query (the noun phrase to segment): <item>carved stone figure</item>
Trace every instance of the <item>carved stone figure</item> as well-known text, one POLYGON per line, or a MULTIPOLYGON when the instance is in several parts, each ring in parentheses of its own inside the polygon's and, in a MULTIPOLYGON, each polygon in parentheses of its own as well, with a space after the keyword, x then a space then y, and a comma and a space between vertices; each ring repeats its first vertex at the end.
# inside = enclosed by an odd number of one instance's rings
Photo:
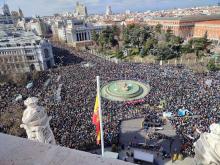
POLYGON ((122 91, 128 91, 129 89, 128 84, 125 82, 118 82, 118 86, 120 87, 122 91))
POLYGON ((27 107, 23 113, 22 122, 23 124, 20 125, 20 127, 25 129, 28 137, 28 139, 33 140, 40 142, 45 143, 55 144, 55 141, 53 133, 50 127, 49 122, 51 119, 51 117, 48 117, 48 116, 43 107, 37 105, 38 101, 38 98, 34 97, 32 97, 25 100, 24 103, 27 107))
POLYGON ((210 133, 205 133, 201 134, 201 135, 197 142, 194 143, 195 149, 195 164, 200 165, 219 165, 220 163, 220 124, 212 124, 210 127, 210 133))

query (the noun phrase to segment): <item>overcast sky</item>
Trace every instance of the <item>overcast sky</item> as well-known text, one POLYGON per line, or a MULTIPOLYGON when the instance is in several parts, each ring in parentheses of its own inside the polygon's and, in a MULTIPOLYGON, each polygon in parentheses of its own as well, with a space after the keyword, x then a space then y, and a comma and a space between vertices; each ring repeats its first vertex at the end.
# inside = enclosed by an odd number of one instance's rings
MULTIPOLYGON (((112 7, 112 11, 115 12, 123 12, 127 9, 130 9, 132 11, 143 11, 150 10, 165 9, 172 8, 176 7, 177 8, 200 6, 218 4, 216 3, 220 0, 80 0, 81 3, 83 3, 87 6, 88 12, 89 13, 104 13, 107 5, 111 5, 112 7)), ((9 5, 11 11, 12 10, 16 10, 20 7, 23 11, 25 15, 25 16, 44 15, 53 15, 54 13, 58 13, 66 11, 73 11, 77 0, 5 0, 8 5, 9 5)), ((4 2, 4 0, 0 0, 0 6, 2 6, 4 2)))

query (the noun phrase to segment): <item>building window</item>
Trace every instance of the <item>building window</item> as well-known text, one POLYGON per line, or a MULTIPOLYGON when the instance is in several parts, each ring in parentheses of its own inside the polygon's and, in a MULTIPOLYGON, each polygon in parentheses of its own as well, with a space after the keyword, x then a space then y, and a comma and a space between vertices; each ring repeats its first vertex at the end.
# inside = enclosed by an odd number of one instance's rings
POLYGON ((15 56, 14 59, 15 62, 19 61, 18 60, 17 56, 15 56))
POLYGON ((36 65, 32 64, 29 66, 30 70, 31 71, 32 71, 36 70, 35 66, 36 65))
POLYGON ((34 60, 35 59, 34 56, 26 56, 27 60, 34 60))
POLYGON ((17 56, 18 60, 18 61, 22 61, 22 59, 23 61, 22 56, 17 56))
POLYGON ((49 52, 49 50, 48 49, 44 49, 44 54, 45 58, 49 58, 50 57, 49 52))
POLYGON ((25 51, 26 54, 31 53, 34 51, 30 49, 26 50, 25 51))
POLYGON ((25 46, 31 46, 31 43, 25 43, 25 46))

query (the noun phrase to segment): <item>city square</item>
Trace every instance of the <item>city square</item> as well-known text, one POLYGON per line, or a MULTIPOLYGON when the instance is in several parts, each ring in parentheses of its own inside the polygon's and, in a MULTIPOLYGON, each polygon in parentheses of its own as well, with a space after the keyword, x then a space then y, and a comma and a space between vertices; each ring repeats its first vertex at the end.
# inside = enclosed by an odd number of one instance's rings
MULTIPOLYGON (((15 10, 14 4, 9 0, 13 10, 4 2, 0 11, 0 144, 5 147, 0 149, 0 164, 9 165, 14 164, 19 165, 35 163, 46 165, 51 164, 97 164, 121 164, 190 165, 220 165, 220 152, 219 148, 220 132, 220 33, 220 3, 210 1, 211 5, 203 2, 182 2, 178 4, 180 8, 163 8, 159 10, 149 10, 141 12, 127 10, 123 13, 114 2, 114 8, 105 2, 96 2, 101 6, 106 5, 105 13, 91 13, 94 9, 101 10, 92 3, 75 2, 73 11, 56 13, 54 8, 50 10, 41 10, 49 16, 26 16, 20 8, 15 10), (188 4, 190 8, 184 8, 184 3, 188 4), (197 7, 191 7, 194 4, 202 5, 197 7)), ((29 14, 40 10, 36 7, 32 12, 26 5, 23 10, 29 14)), ((61 8, 63 2, 54 1, 54 7, 58 2, 61 8)), ((128 4, 124 1, 121 5, 128 4)), ((161 2, 162 7, 165 2, 161 2)))

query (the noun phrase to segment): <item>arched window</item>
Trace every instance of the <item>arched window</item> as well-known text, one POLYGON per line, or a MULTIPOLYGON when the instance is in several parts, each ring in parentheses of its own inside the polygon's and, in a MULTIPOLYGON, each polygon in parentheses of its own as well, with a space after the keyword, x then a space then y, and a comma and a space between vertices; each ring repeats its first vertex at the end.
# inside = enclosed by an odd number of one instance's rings
POLYGON ((34 64, 32 64, 28 67, 30 67, 30 71, 34 71, 36 69, 34 64))
POLYGON ((45 58, 49 58, 50 57, 49 52, 49 50, 48 49, 44 49, 44 56, 45 58))

